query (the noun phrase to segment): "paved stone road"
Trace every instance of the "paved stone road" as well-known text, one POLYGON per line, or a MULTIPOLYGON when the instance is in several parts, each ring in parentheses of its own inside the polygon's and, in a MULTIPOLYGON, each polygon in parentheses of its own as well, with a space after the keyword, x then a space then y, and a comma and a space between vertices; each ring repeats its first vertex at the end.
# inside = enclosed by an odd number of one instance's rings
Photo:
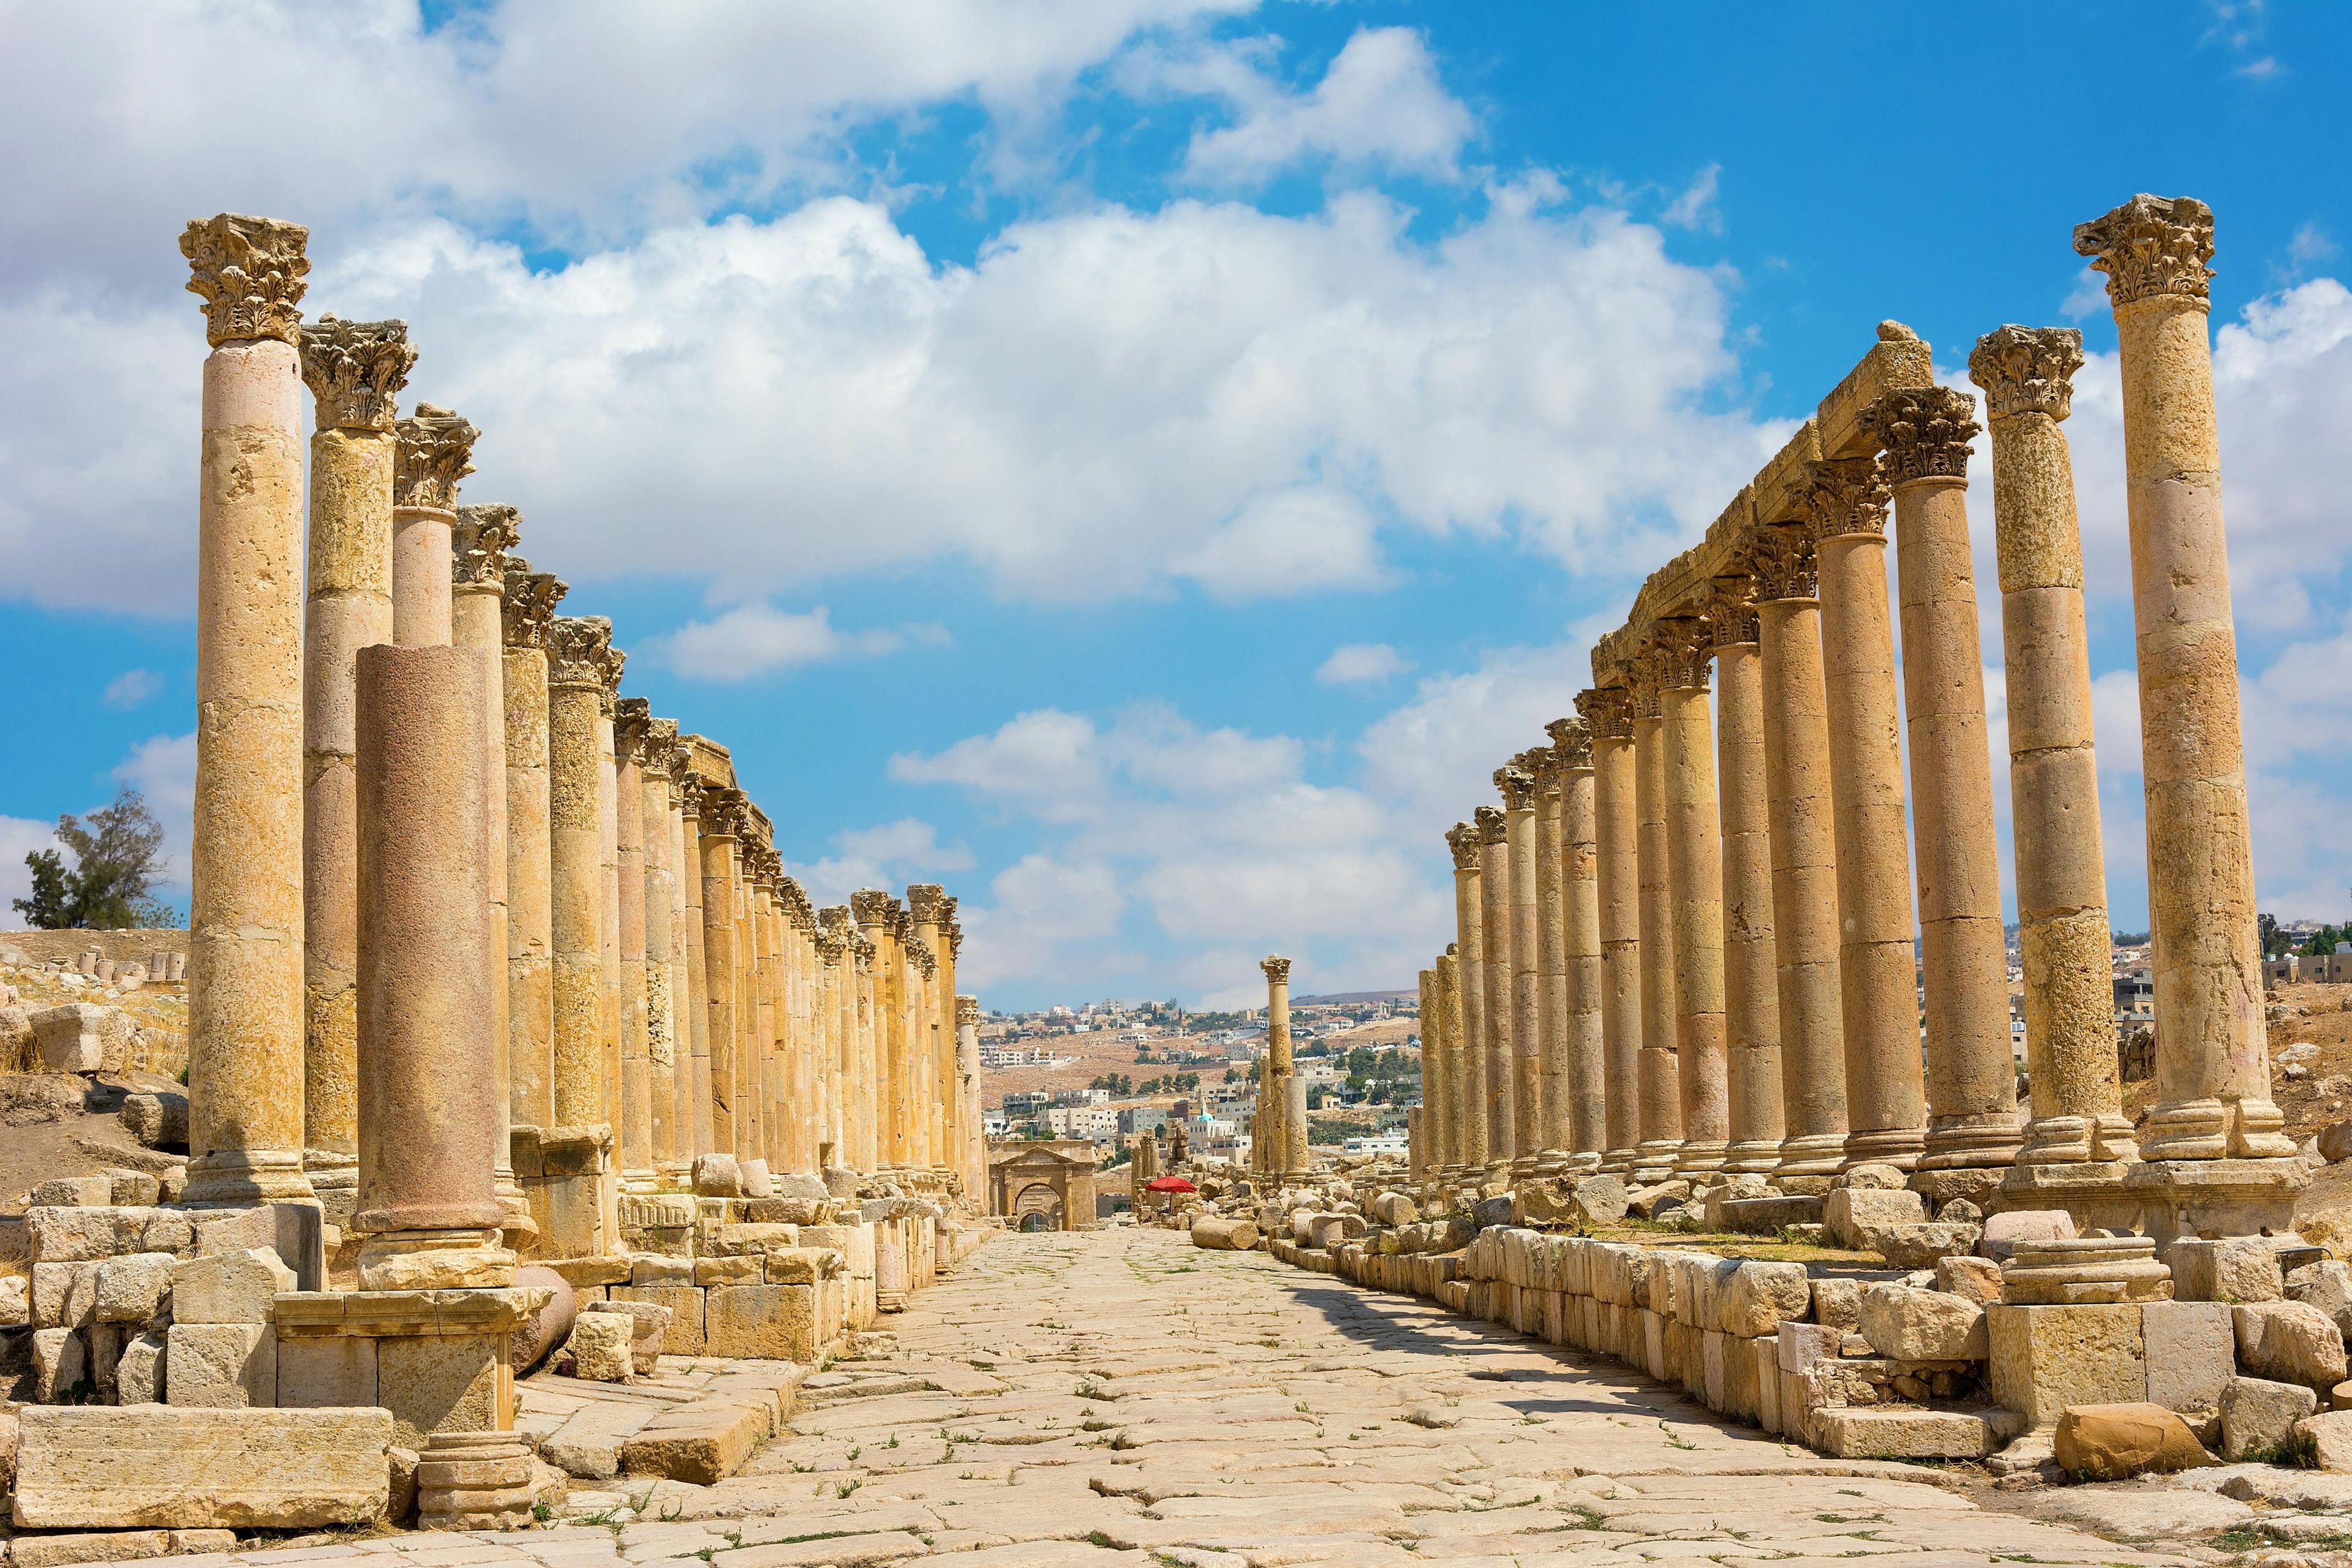
POLYGON ((739 1477, 710 1489, 657 1488, 610 1521, 474 1541, 417 1534, 311 1550, 308 1556, 389 1551, 432 1568, 533 1561, 556 1568, 851 1565, 932 1557, 962 1568, 1121 1568, 1127 1564, 1496 1564, 1584 1562, 1895 1559, 1904 1565, 1996 1563, 2154 1564, 2216 1556, 2136 1551, 2078 1529, 1979 1505, 1968 1479, 1896 1464, 1829 1461, 1716 1419, 1662 1387, 1498 1330, 1250 1255, 1196 1251, 1174 1232, 1001 1237, 895 1321, 897 1356, 846 1364, 811 1379, 794 1435, 771 1442, 739 1477))

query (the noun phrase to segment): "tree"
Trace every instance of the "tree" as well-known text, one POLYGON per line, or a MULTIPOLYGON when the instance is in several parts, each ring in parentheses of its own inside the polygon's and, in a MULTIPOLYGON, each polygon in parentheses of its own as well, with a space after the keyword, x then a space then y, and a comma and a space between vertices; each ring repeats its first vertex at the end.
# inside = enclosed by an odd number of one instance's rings
POLYGON ((2264 958, 2279 957, 2291 944, 2283 937, 2275 916, 2267 912, 2258 913, 2258 931, 2261 952, 2264 958))
POLYGON ((111 804, 90 814, 86 823, 71 814, 60 816, 56 835, 75 858, 70 870, 54 848, 32 852, 25 858, 33 878, 32 897, 11 901, 33 927, 43 929, 120 929, 136 926, 177 926, 177 911, 151 896, 151 888, 162 870, 163 831, 138 791, 125 785, 111 804))

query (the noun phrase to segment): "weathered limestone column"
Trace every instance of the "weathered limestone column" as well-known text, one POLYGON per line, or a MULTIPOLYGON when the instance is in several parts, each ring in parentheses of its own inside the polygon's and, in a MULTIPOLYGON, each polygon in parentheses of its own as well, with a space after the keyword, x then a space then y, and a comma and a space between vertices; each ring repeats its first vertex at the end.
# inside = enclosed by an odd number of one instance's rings
POLYGON ((1720 815, 1723 971, 1730 1140, 1725 1168, 1737 1172, 1768 1172, 1777 1168, 1786 1133, 1772 902, 1772 864, 1763 737, 1765 721, 1759 616, 1748 581, 1720 582, 1708 607, 1717 674, 1717 745, 1720 815))
POLYGON ((686 1030, 681 1039, 688 1053, 686 1069, 681 1071, 678 1125, 689 1142, 679 1152, 679 1160, 690 1167, 694 1156, 714 1152, 711 997, 715 993, 707 968, 707 913, 704 902, 706 848, 700 813, 708 795, 703 781, 688 767, 691 755, 683 745, 678 755, 680 837, 679 878, 683 890, 686 971, 686 1030))
POLYGON ((504 720, 509 919, 508 937, 510 1125, 543 1129, 556 1125, 553 1086, 555 1074, 550 740, 549 637, 556 605, 568 589, 551 574, 532 573, 527 561, 509 556, 502 603, 504 647, 501 675, 505 703, 504 720))
POLYGON ((758 809, 747 801, 741 841, 734 861, 729 897, 735 933, 737 959, 733 1067, 733 1152, 740 1161, 762 1156, 760 1137, 763 1119, 760 1103, 763 1058, 761 958, 753 906, 754 856, 761 845, 758 809))
POLYGON ((1840 970, 1849 1131, 1844 1162, 1915 1166, 1924 1141, 1925 1108, 1916 987, 1908 853, 1884 536, 1885 489, 1874 458, 1824 459, 1810 469, 1807 500, 1816 552, 1841 936, 1840 970))
POLYGON ((1429 995, 1421 1014, 1422 1102, 1428 1108, 1425 1124, 1429 1130, 1426 1146, 1430 1183, 1449 1184, 1458 1162, 1454 1147, 1457 1133, 1449 1118, 1448 1108, 1454 1093, 1449 1079, 1455 1069, 1446 1040, 1443 991, 1434 963, 1429 973, 1429 995))
POLYGON ((2067 1206, 2082 1226, 2137 1227, 2138 1203, 2123 1192, 2126 1163, 2138 1158, 2132 1125, 2123 1114, 2112 1017, 2111 934, 2105 898, 2080 539, 2070 455, 2060 424, 2071 412, 2071 377, 2084 362, 2078 330, 2007 325, 1979 339, 1969 361, 1970 377, 1986 394, 1991 447, 1996 544, 2001 590, 2014 842, 2032 1116, 2017 1162, 2003 1179, 2002 1202, 2012 1206, 2067 1206))
POLYGON ((974 1160, 978 1152, 973 1143, 980 1137, 978 1121, 971 1116, 971 1092, 975 1092, 979 1073, 978 1062, 980 1008, 977 997, 960 994, 954 1000, 959 1063, 962 1065, 964 1080, 974 1087, 966 1097, 967 1136, 962 1173, 967 1196, 978 1197, 984 1184, 984 1171, 975 1170, 974 1160))
POLYGON ((604 1026, 602 833, 599 808, 604 758, 599 740, 599 702, 609 653, 610 622, 604 617, 557 616, 549 626, 550 927, 552 948, 552 1115, 556 1126, 608 1128, 604 1026))
POLYGON ((1568 989, 1562 823, 1564 780, 1559 759, 1549 746, 1521 752, 1516 763, 1531 779, 1534 790, 1532 868, 1533 921, 1534 1036, 1538 1045, 1538 1112, 1532 1134, 1538 1147, 1533 1167, 1544 1176, 1556 1176, 1568 1168, 1570 1144, 1568 1076, 1568 989))
POLYGON ((1823 1182, 1842 1169, 1848 1135, 1846 1071, 1830 723, 1826 704, 1813 541, 1802 527, 1769 526, 1759 530, 1752 564, 1756 578, 1765 794, 1771 865, 1774 952, 1786 1136, 1780 1152, 1779 1178, 1823 1182))
POLYGON ((184 1200, 192 1205, 236 1205, 313 1195, 302 1170, 305 1032, 303 931, 302 471, 297 309, 305 289, 307 228, 269 219, 226 214, 189 224, 179 243, 193 269, 187 288, 205 300, 210 353, 204 368, 198 556, 196 776, 192 846, 189 992, 191 1162, 184 1200))
POLYGON ((1546 726, 1560 772, 1562 794, 1561 820, 1565 1065, 1562 1084, 1570 1165, 1578 1172, 1597 1169, 1609 1144, 1607 1124, 1608 1082, 1604 1022, 1604 964, 1599 876, 1597 784, 1591 735, 1586 721, 1580 717, 1556 720, 1546 726))
POLYGON ((1706 689, 1712 635, 1703 623, 1686 620, 1674 623, 1674 638, 1660 692, 1668 887, 1671 911, 1678 1103, 1683 1139, 1675 1167, 1679 1173, 1720 1170, 1727 1155, 1730 1125, 1723 945, 1722 862, 1713 732, 1706 689))
POLYGON ((702 882, 703 957, 707 991, 709 1129, 707 1152, 737 1153, 739 1149, 737 1055, 740 1044, 738 1022, 740 948, 734 910, 736 866, 748 802, 733 789, 708 787, 702 792, 699 827, 702 882))
POLYGON ((1442 1134, 1437 1109, 1442 1102, 1442 1068, 1439 1059, 1435 970, 1423 968, 1417 974, 1422 1102, 1428 1111, 1420 1118, 1420 1135, 1414 1140, 1412 1175, 1416 1184, 1424 1185, 1433 1181, 1443 1164, 1442 1134))
POLYGON ((1291 960, 1271 954, 1259 964, 1268 984, 1266 1069, 1262 1077, 1260 1100, 1271 1107, 1266 1121, 1269 1152, 1265 1168, 1270 1176, 1283 1178, 1298 1173, 1289 1161, 1293 1141, 1288 1121, 1288 1087, 1296 1069, 1289 1027, 1288 981, 1291 960))
POLYGON ((356 1028, 358 842, 354 666, 358 647, 390 640, 392 626, 391 552, 395 400, 416 357, 403 321, 350 322, 331 316, 300 329, 301 374, 313 394, 318 428, 310 442, 311 476, 302 681, 304 712, 303 907, 305 921, 304 1168, 332 1224, 348 1225, 357 1182, 356 1028))
MULTIPOLYGON (((620 1173, 621 1142, 625 1131, 620 910, 618 765, 615 724, 619 686, 625 655, 608 646, 598 697, 597 736, 598 764, 597 795, 600 907, 599 922, 600 1037, 605 1104, 604 1120, 614 1136, 615 1176, 620 1173)), ((607 1183, 607 1190, 617 1194, 617 1183, 607 1183)))
POLYGON ((1507 916, 1510 931, 1508 1008, 1511 1021, 1512 1174, 1515 1182, 1532 1178, 1541 1152, 1543 1042, 1540 1036, 1539 956, 1537 951, 1537 855, 1533 776, 1517 763, 1496 771, 1494 780, 1506 803, 1504 849, 1508 868, 1507 916))
MULTIPOLYGON (((1896 521, 1906 713, 1915 820, 1929 1118, 1920 1173, 2005 1171, 2021 1145, 2007 1000, 2006 963, 1978 611, 1966 510, 1966 470, 1971 439, 1978 431, 1971 395, 1941 386, 1887 393, 1869 413, 1869 428, 1883 448, 1896 521)), ((1922 1186, 1937 1201, 1955 1195, 1981 1201, 1999 1177, 1937 1175, 1922 1186)))
POLYGON ((1577 706, 1590 731, 1593 770, 1595 878, 1601 952, 1601 1021, 1602 1043, 1604 1148, 1601 1168, 1615 1174, 1632 1173, 1641 1137, 1640 1105, 1642 1029, 1638 847, 1637 764, 1631 693, 1622 688, 1588 689, 1577 697, 1577 706))
POLYGON ((903 1068, 887 1019, 891 1002, 887 978, 895 955, 895 944, 889 933, 890 895, 878 889, 860 889, 853 893, 850 907, 860 935, 872 946, 875 955, 871 972, 872 1005, 862 1010, 874 1042, 873 1093, 876 1108, 875 1163, 869 1170, 895 1169, 904 1163, 903 1068))
POLYGON ((677 721, 649 717, 639 755, 645 850, 646 1013, 651 1163, 659 1186, 677 1186, 690 1163, 678 1158, 679 1136, 677 1123, 678 1046, 677 931, 677 823, 671 791, 677 752, 677 721))
POLYGON ((906 891, 913 925, 915 942, 933 958, 933 972, 923 979, 922 1033, 919 1042, 926 1064, 925 1074, 929 1086, 921 1116, 928 1128, 927 1167, 944 1178, 948 1164, 945 1107, 950 1075, 941 1068, 935 1024, 940 1015, 934 1000, 940 953, 944 951, 940 930, 944 889, 936 884, 910 884, 906 891))
POLYGON ((647 987, 646 781, 642 760, 650 737, 650 704, 646 698, 623 698, 615 705, 617 894, 621 973, 622 1120, 620 1143, 625 1184, 633 1192, 652 1192, 656 1184, 653 1153, 653 1097, 646 1000, 647 987))
POLYGON ((842 1083, 840 1145, 835 1163, 843 1169, 861 1173, 868 1169, 864 1116, 870 1096, 870 1081, 862 1059, 858 1030, 858 990, 855 941, 856 934, 847 906, 821 907, 816 914, 821 933, 830 933, 841 947, 840 967, 834 1001, 837 1073, 842 1083))
POLYGON ((1644 666, 1634 672, 1633 741, 1638 889, 1641 1041, 1639 1084, 1641 1142, 1636 1150, 1635 1179, 1645 1183, 1661 1180, 1673 1172, 1682 1138, 1676 1014, 1675 928, 1668 841, 1667 760, 1659 671, 1644 666))
POLYGON ((2302 1175, 2271 1095, 2238 693, 2207 322, 2213 217, 2201 201, 2141 195, 2074 231, 2074 248, 2106 275, 2119 340, 2149 863, 2148 887, 2154 955, 2157 1094, 2130 1182, 2148 1201, 2147 1226, 2157 1235, 2286 1227, 2302 1175))
POLYGON ((356 655, 361 891, 358 1051, 360 1282, 365 1290, 501 1287, 511 1282, 515 1255, 499 1243, 505 1217, 493 1182, 497 1108, 490 1080, 490 936, 484 883, 488 716, 480 701, 487 654, 470 647, 373 646, 356 655))
POLYGON ((470 451, 480 432, 448 409, 419 402, 412 416, 398 420, 393 522, 393 641, 402 647, 443 647, 454 643, 454 605, 451 566, 458 481, 472 471, 470 451))
POLYGON ((1516 999, 1514 994, 1507 817, 1504 809, 1486 805, 1473 813, 1480 841, 1481 879, 1480 923, 1484 940, 1484 962, 1479 980, 1484 994, 1486 1033, 1482 1047, 1485 1062, 1488 1181, 1507 1186, 1516 1149, 1516 999))
POLYGON ((1470 1155, 1471 1124, 1467 1057, 1463 1046, 1467 1032, 1464 1016, 1465 994, 1461 982, 1458 945, 1451 942, 1436 963, 1439 1012, 1444 1060, 1444 1100, 1440 1111, 1448 1130, 1444 1137, 1448 1159, 1440 1177, 1448 1187, 1475 1186, 1483 1170, 1483 1160, 1474 1164, 1470 1155))
POLYGON ((847 1084, 842 1026, 842 990, 846 945, 838 931, 823 923, 820 910, 814 938, 816 961, 818 1022, 827 1079, 830 1085, 828 1120, 822 1135, 823 1169, 847 1169, 847 1084))
POLYGON ((1459 1071, 1454 1076, 1462 1105, 1455 1120, 1459 1133, 1457 1146, 1463 1184, 1475 1187, 1483 1184, 1491 1157, 1488 1138, 1484 943, 1484 848, 1477 827, 1459 822, 1445 835, 1454 867, 1457 931, 1454 966, 1454 1011, 1449 1014, 1449 1037, 1454 1042, 1459 1071))
POLYGON ((462 506, 453 535, 453 630, 456 645, 479 653, 483 746, 483 854, 481 889, 485 906, 483 962, 488 973, 490 1090, 495 1106, 494 1185, 504 1216, 503 1228, 520 1242, 536 1236, 537 1228, 513 1168, 511 1155, 511 1041, 509 951, 509 924, 505 711, 503 672, 505 577, 509 549, 517 542, 520 513, 509 505, 462 506))

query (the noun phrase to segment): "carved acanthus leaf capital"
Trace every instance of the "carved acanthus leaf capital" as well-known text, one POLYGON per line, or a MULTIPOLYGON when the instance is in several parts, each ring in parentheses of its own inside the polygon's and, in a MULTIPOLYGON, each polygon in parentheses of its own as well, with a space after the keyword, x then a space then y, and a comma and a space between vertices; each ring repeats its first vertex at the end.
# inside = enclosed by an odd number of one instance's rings
POLYGON ((649 700, 642 697, 629 697, 616 700, 614 714, 614 750, 616 761, 625 764, 640 763, 648 735, 651 718, 649 700))
POLYGON ((1539 801, 1556 801, 1562 798, 1564 769, 1561 758, 1550 745, 1527 749, 1512 758, 1512 765, 1525 773, 1533 782, 1535 796, 1539 801))
POLYGON ((698 836, 702 804, 707 786, 700 777, 686 770, 682 758, 674 754, 677 800, 683 822, 695 825, 694 833, 698 836))
POLYGON ((929 981, 936 977, 938 967, 936 956, 930 948, 917 939, 909 937, 907 942, 908 957, 923 980, 929 981))
POLYGON ((460 506, 452 533, 454 583, 457 587, 504 592, 509 553, 519 542, 521 513, 512 505, 493 503, 460 506))
POLYGON ((1803 507, 1813 542, 1845 536, 1884 536, 1888 490, 1878 458, 1874 457, 1822 459, 1808 465, 1803 507))
POLYGON ((820 961, 828 966, 838 965, 846 953, 846 942, 839 931, 831 927, 820 925, 814 932, 814 946, 820 961))
POLYGON ((1492 776, 1495 786, 1503 796, 1508 811, 1532 810, 1536 780, 1526 771, 1514 763, 1495 770, 1492 776))
MULTIPOLYGON (((1592 766, 1591 731, 1589 720, 1580 716, 1559 718, 1547 723, 1545 730, 1553 742, 1552 750, 1559 765, 1564 771, 1588 770, 1592 766)), ((1582 706, 1581 693, 1578 703, 1582 706)))
POLYGON ((937 884, 909 884, 906 890, 907 900, 917 923, 937 924, 940 920, 945 889, 937 884))
POLYGON ((412 416, 397 421, 394 427, 398 438, 394 481, 395 507, 422 510, 455 510, 459 480, 473 471, 469 454, 480 432, 462 416, 438 405, 418 403, 412 416))
POLYGON ((959 1028, 969 1026, 977 1027, 981 1018, 981 1009, 976 996, 965 994, 955 997, 955 1021, 959 1028))
POLYGON ((1749 575, 1714 578, 1704 605, 1712 644, 1717 648, 1758 643, 1759 635, 1756 581, 1749 575))
POLYGON ((504 563, 506 578, 502 610, 506 647, 547 649, 551 626, 557 605, 568 591, 568 585, 551 574, 533 573, 528 561, 509 554, 504 563))
POLYGON ((258 216, 224 213, 209 219, 190 221, 180 240, 180 248, 193 268, 186 289, 205 300, 208 345, 271 338, 299 346, 299 304, 306 291, 308 226, 258 216))
POLYGON ((1481 847, 1502 845, 1507 842, 1507 816, 1503 808, 1491 805, 1480 805, 1474 811, 1474 824, 1481 847))
POLYGON ((678 721, 673 718, 654 717, 648 720, 646 739, 640 750, 640 765, 648 774, 674 784, 682 773, 683 753, 676 743, 678 721))
POLYGON ((1981 429, 1974 416, 1975 397, 1953 387, 1938 386, 1889 391, 1864 413, 1863 428, 1880 446, 1885 455, 1885 478, 1892 487, 1926 479, 1965 479, 1971 440, 1981 429))
POLYGON ((317 322, 299 326, 301 376, 314 398, 317 429, 392 430, 396 416, 396 398, 417 358, 417 349, 407 341, 405 321, 348 321, 328 313, 317 322))
POLYGON ((2071 377, 2084 363, 2081 331, 2069 328, 2032 328, 2009 323, 1979 338, 1969 359, 1969 379, 1985 391, 1989 416, 1997 418, 2030 413, 2044 414, 2054 421, 2064 421, 2071 410, 2071 377))
POLYGON ((1758 529, 1751 543, 1749 558, 1756 601, 1812 600, 1818 596, 1818 562, 1812 532, 1807 527, 1775 525, 1758 529))
POLYGON ((716 836, 731 837, 740 841, 748 837, 751 826, 750 802, 742 793, 728 786, 706 786, 702 795, 702 832, 706 837, 716 836))
POLYGON ((2180 295, 2202 300, 2209 297, 2214 227, 2210 207, 2193 197, 2165 198, 2142 194, 2100 217, 2076 226, 2072 236, 2075 251, 2090 259, 2091 268, 2107 274, 2107 289, 2113 307, 2122 307, 2158 295, 2180 295))
POLYGON ((609 639, 600 660, 598 673, 598 693, 600 710, 607 717, 614 716, 626 657, 625 652, 610 645, 609 639))
POLYGON ((895 901, 887 891, 874 889, 857 889, 851 894, 850 909, 856 924, 861 928, 885 926, 889 923, 895 901))
POLYGON ((1289 979, 1292 959, 1277 955, 1270 955, 1261 961, 1259 965, 1269 984, 1286 984, 1289 979))
POLYGON ((1455 870, 1476 870, 1480 866, 1478 833, 1471 824, 1457 822, 1444 835, 1455 870))
POLYGON ((549 656, 549 678, 551 686, 602 689, 608 662, 612 627, 609 618, 602 616, 554 616, 549 623, 546 644, 549 656))
POLYGON ((1709 682, 1709 662, 1715 644, 1712 627, 1706 620, 1694 615, 1659 622, 1655 645, 1655 677, 1660 689, 1707 689, 1709 682))
POLYGON ((1587 727, 1590 737, 1596 740, 1630 740, 1633 733, 1633 716, 1630 692, 1622 687, 1586 689, 1575 698, 1575 704, 1587 727))

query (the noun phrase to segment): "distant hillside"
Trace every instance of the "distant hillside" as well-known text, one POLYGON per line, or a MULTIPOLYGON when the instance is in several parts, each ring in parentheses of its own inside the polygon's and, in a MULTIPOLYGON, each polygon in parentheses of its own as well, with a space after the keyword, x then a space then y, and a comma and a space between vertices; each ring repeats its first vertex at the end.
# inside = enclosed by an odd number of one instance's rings
POLYGON ((1292 1005, 1348 1005, 1408 999, 1418 1000, 1418 989, 1410 991, 1374 991, 1307 996, 1292 999, 1292 1005))

